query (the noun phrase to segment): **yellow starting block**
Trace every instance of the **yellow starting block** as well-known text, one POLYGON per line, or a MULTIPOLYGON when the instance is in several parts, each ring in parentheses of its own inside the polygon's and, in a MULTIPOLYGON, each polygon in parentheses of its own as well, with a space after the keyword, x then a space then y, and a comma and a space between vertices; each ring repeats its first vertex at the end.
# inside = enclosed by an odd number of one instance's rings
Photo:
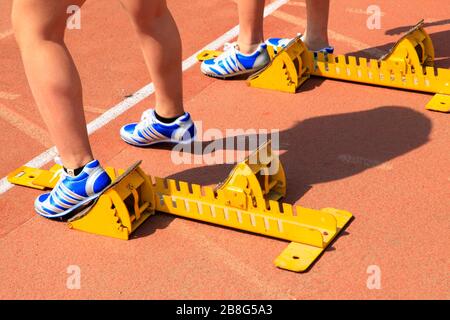
POLYGON ((435 55, 432 40, 423 28, 424 19, 423 19, 400 38, 388 52, 379 59, 379 62, 385 61, 390 65, 390 69, 396 69, 400 71, 404 74, 419 72, 424 67, 433 67, 435 55))
MULTIPOLYGON (((412 28, 396 42, 389 52, 379 59, 368 59, 349 56, 310 52, 299 36, 293 39, 285 48, 279 47, 276 54, 271 46, 268 46, 271 63, 248 78, 248 85, 257 88, 269 89, 291 93, 296 93, 298 89, 309 77, 314 76, 380 86, 431 93, 436 94, 426 106, 428 110, 444 112, 450 112, 450 69, 434 68, 434 48, 431 39, 424 29, 422 20, 412 28)), ((197 56, 202 61, 202 57, 216 58, 221 52, 219 51, 204 51, 197 56)))
POLYGON ((335 55, 325 53, 309 51, 298 36, 276 55, 268 66, 249 77, 248 84, 252 87, 270 89, 292 93, 296 92, 300 85, 311 76, 315 76, 387 87, 433 93, 437 94, 427 105, 427 109, 444 112, 450 112, 450 69, 434 68, 434 51, 431 39, 423 28, 423 19, 399 40, 388 53, 379 60, 374 59, 358 58, 354 56, 335 55))
MULTIPOLYGON (((215 188, 168 179, 147 176, 139 167, 140 161, 125 171, 107 168, 108 173, 114 181, 112 186, 101 195, 89 211, 80 213, 68 221, 69 228, 121 239, 129 239, 130 235, 147 219, 157 211, 281 239, 292 241, 274 262, 277 267, 298 272, 305 271, 319 256, 349 222, 352 216, 349 212, 330 208, 314 210, 277 201, 286 194, 286 180, 283 167, 277 156, 272 154, 270 142, 264 145, 242 162, 236 165, 226 180, 215 188)), ((35 171, 23 166, 10 175, 8 179, 12 183, 39 189, 43 186, 52 187, 55 183, 45 182, 46 178, 54 176, 54 172, 43 170, 35 171), (33 176, 23 172, 35 172, 33 176), (40 179, 40 186, 35 181, 40 179)))

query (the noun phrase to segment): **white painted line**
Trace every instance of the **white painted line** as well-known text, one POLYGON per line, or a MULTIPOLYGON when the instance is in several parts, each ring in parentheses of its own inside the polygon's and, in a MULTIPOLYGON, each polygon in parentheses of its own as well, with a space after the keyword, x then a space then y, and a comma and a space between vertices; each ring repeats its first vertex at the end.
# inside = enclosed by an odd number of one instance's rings
POLYGON ((98 114, 102 114, 108 110, 106 109, 100 108, 93 106, 86 106, 85 104, 84 109, 85 111, 98 114))
POLYGON ((288 5, 293 6, 301 7, 305 7, 306 9, 306 3, 302 1, 292 1, 288 3, 288 5))
MULTIPOLYGON (((369 16, 369 15, 366 10, 359 8, 347 8, 346 7, 345 12, 351 13, 364 15, 369 16)), ((382 16, 385 16, 385 14, 384 12, 380 12, 381 17, 382 16)))
MULTIPOLYGON (((131 97, 127 98, 95 119, 87 125, 89 135, 101 128, 140 102, 154 93, 154 86, 152 82, 136 92, 131 97)), ((224 43, 230 41, 239 35, 239 25, 237 25, 218 38, 183 61, 182 67, 184 72, 197 63, 196 55, 205 49, 214 50, 219 49, 224 43)), ((29 161, 29 162, 24 165, 27 166, 38 168, 43 166, 52 160, 57 155, 56 148, 52 147, 46 151, 29 161)), ((264 12, 264 18, 271 14, 280 7, 288 2, 290 0, 277 0, 266 6, 264 12)), ((0 194, 3 194, 14 186, 7 181, 7 177, 3 177, 0 181, 0 194)))
POLYGON ((7 107, 0 102, 0 118, 12 126, 18 129, 22 133, 26 135, 31 139, 32 139, 46 148, 50 147, 52 146, 49 135, 47 131, 26 118, 18 113, 14 110, 7 107))
POLYGON ((15 100, 21 96, 18 94, 2 91, 0 91, 0 99, 9 100, 15 100))
POLYGON ((0 40, 1 40, 13 34, 13 30, 11 29, 9 30, 5 30, 7 31, 0 32, 0 40))

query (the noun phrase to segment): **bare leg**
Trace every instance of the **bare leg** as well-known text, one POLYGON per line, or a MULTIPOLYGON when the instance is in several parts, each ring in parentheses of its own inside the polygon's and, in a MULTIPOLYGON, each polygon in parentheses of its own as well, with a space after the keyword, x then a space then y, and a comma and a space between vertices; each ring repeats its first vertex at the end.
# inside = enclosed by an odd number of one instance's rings
POLYGON ((138 35, 143 53, 150 75, 155 86, 156 96, 156 111, 160 116, 170 118, 182 115, 184 112, 183 106, 181 48, 181 40, 177 26, 166 4, 165 0, 120 0, 123 6, 128 13, 138 35))
POLYGON ((79 76, 71 56, 64 42, 64 33, 68 16, 66 12, 68 6, 73 4, 81 6, 85 0, 15 0, 13 5, 12 18, 15 35, 20 49, 29 84, 37 105, 49 131, 51 137, 56 146, 64 164, 68 168, 79 168, 93 159, 92 153, 88 138, 82 100, 82 89, 79 76))
POLYGON ((263 28, 263 17, 265 0, 239 0, 238 4, 239 18, 240 32, 238 38, 239 51, 245 54, 247 53, 251 53, 256 50, 259 44, 264 41, 263 28))
POLYGON ((329 2, 329 0, 306 0, 307 8, 307 26, 304 38, 306 44, 310 50, 318 50, 323 48, 329 46, 328 35, 329 2))
MULTIPOLYGON (((263 30, 263 16, 265 0, 239 0, 238 4, 240 31, 238 38, 238 42, 239 48, 242 53, 252 53, 264 39, 263 30)), ((310 50, 318 50, 323 48, 329 46, 328 34, 329 0, 306 0, 307 8, 307 25, 304 40, 310 50)))

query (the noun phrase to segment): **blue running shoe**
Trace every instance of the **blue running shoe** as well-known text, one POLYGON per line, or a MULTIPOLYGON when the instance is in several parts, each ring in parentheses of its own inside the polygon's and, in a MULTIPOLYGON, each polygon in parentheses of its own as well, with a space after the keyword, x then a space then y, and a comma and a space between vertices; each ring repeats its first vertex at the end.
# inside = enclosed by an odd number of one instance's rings
POLYGON ((201 65, 201 71, 206 75, 218 78, 228 78, 240 75, 251 74, 266 66, 271 61, 267 51, 267 45, 264 43, 260 44, 254 52, 250 54, 243 54, 239 52, 237 43, 233 43, 231 44, 226 44, 224 48, 224 52, 219 56, 214 59, 204 60, 201 65))
MULTIPOLYGON (((275 55, 276 54, 277 54, 279 48, 283 48, 287 46, 293 39, 283 38, 271 38, 267 40, 266 39, 266 44, 273 47, 275 55)), ((330 46, 326 47, 314 52, 321 52, 331 54, 334 52, 334 48, 330 46)), ((304 39, 302 36, 301 40, 304 41, 304 39)))
POLYGON ((34 206, 37 213, 47 218, 61 218, 88 208, 90 204, 93 204, 95 199, 101 195, 111 184, 111 179, 105 171, 100 165, 98 160, 94 160, 85 165, 81 173, 76 176, 71 176, 62 169, 55 173, 55 177, 59 175, 59 180, 54 189, 49 193, 43 194, 36 198, 34 206))
POLYGON ((177 143, 190 143, 195 139, 196 131, 195 126, 188 112, 178 118, 173 122, 168 124, 160 122, 156 117, 154 109, 149 109, 143 113, 140 123, 133 123, 123 126, 120 131, 121 138, 128 143, 135 146, 148 146, 153 144, 166 142, 177 143))

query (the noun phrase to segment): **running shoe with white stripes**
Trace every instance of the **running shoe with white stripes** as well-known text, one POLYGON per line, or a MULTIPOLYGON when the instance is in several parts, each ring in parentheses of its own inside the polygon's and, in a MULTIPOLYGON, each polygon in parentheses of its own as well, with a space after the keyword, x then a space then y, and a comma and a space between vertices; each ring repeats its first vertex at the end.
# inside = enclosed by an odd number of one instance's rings
MULTIPOLYGON (((268 38, 270 39, 266 40, 266 44, 274 48, 274 53, 277 54, 279 49, 280 48, 284 48, 294 39, 284 38, 268 38)), ((334 52, 334 48, 330 46, 322 48, 314 52, 321 52, 329 54, 331 54, 334 52)), ((302 36, 301 40, 304 41, 304 39, 302 36)))
POLYGON ((214 59, 209 59, 202 62, 201 67, 202 73, 209 76, 223 79, 246 74, 251 74, 266 66, 271 61, 267 51, 267 45, 264 43, 260 44, 254 52, 250 54, 244 54, 239 51, 237 43, 232 43, 224 45, 224 52, 214 59))
POLYGON ((133 123, 123 126, 120 131, 121 138, 128 143, 135 146, 147 146, 158 143, 170 142, 173 143, 190 143, 195 139, 196 131, 194 123, 191 119, 190 114, 186 112, 185 114, 179 117, 173 123, 164 123, 158 120, 153 109, 149 109, 143 113, 140 123, 133 123))
POLYGON ((50 193, 43 194, 36 198, 34 206, 37 213, 47 218, 62 218, 87 209, 90 205, 94 204, 94 200, 102 194, 111 184, 111 179, 106 172, 100 165, 98 160, 93 160, 84 166, 83 170, 78 175, 74 176, 67 173, 62 169, 55 173, 55 178, 59 177, 57 184, 50 193))

